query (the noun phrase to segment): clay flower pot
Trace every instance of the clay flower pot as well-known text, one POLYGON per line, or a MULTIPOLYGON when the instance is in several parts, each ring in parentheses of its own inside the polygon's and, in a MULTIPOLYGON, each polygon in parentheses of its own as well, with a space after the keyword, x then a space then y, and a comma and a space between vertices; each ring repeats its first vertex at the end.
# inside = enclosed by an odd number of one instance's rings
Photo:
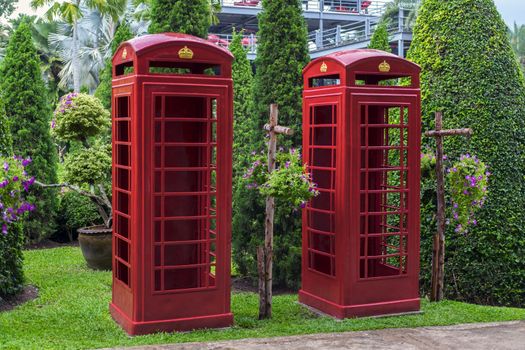
POLYGON ((94 226, 82 228, 77 230, 79 234, 78 238, 82 253, 87 263, 88 267, 95 270, 112 270, 112 229, 101 225, 99 226, 94 226))

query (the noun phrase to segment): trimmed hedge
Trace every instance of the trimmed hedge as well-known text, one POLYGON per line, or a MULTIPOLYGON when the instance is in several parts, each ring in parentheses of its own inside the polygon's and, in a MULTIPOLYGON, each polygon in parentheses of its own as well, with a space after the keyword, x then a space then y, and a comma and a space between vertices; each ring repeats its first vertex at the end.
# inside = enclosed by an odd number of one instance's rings
MULTIPOLYGON (((445 153, 453 159, 463 153, 475 154, 490 166, 492 174, 487 203, 478 215, 478 225, 466 237, 455 234, 452 226, 447 230, 446 282, 445 297, 486 304, 525 306, 525 82, 506 34, 506 27, 492 0, 425 0, 422 4, 414 31, 414 38, 408 57, 422 67, 422 100, 423 130, 433 129, 434 112, 440 110, 444 112, 444 128, 471 127, 475 134, 469 139, 461 137, 448 137, 445 141, 445 153)), ((424 291, 429 288, 430 274, 431 237, 435 227, 433 216, 435 212, 432 196, 424 192, 422 207, 422 279, 424 291)), ((432 140, 423 140, 428 145, 432 145, 432 140)), ((424 182, 423 189, 429 190, 424 182)))
POLYGON ((59 225, 59 229, 52 239, 63 242, 75 240, 78 236, 77 229, 88 226, 98 225, 103 223, 99 213, 96 207, 90 199, 73 191, 67 191, 61 195, 60 199, 59 214, 57 220, 59 225))
POLYGON ((207 37, 209 28, 211 24, 211 4, 209 0, 193 0, 189 1, 173 0, 153 0, 151 10, 151 23, 149 29, 149 33, 175 32, 188 34, 203 38, 207 37))

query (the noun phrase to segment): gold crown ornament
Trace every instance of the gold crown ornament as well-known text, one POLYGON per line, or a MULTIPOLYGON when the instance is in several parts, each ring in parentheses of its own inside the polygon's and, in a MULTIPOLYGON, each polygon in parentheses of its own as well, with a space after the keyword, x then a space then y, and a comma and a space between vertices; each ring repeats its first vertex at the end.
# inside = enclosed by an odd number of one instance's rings
POLYGON ((124 50, 122 52, 122 59, 126 59, 127 57, 127 50, 125 47, 124 50))
POLYGON ((328 68, 327 64, 324 62, 323 62, 320 68, 320 71, 324 73, 327 72, 328 68))
POLYGON ((380 66, 378 67, 380 72, 385 72, 383 73, 389 72, 391 68, 389 64, 388 64, 385 59, 385 61, 384 61, 378 65, 380 66))
POLYGON ((194 52, 186 46, 181 49, 178 51, 179 58, 184 59, 192 59, 194 55, 194 52))

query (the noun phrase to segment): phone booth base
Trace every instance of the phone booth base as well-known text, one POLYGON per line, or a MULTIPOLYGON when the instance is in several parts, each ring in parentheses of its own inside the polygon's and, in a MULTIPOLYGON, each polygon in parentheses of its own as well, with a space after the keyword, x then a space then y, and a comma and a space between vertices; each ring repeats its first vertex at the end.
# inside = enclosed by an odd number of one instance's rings
POLYGON ((339 319, 359 317, 374 316, 415 312, 420 311, 420 298, 393 301, 356 305, 339 305, 311 294, 300 289, 299 294, 299 302, 302 304, 320 311, 325 314, 332 316, 339 319))
POLYGON ((231 213, 233 114, 233 85, 231 77, 231 65, 233 58, 230 52, 205 40, 188 35, 172 33, 142 36, 121 44, 113 59, 113 142, 113 280, 110 310, 112 317, 131 335, 159 332, 186 331, 201 328, 223 328, 233 324, 230 302, 231 294, 231 213))
POLYGON ((419 289, 420 127, 420 109, 419 66, 397 56, 376 50, 351 50, 334 53, 314 60, 304 69, 303 116, 303 158, 311 172, 313 181, 318 185, 319 195, 311 200, 303 210, 302 233, 302 285, 299 294, 299 302, 338 318, 393 314, 418 311, 420 306, 419 289))
POLYGON ((130 335, 143 335, 158 332, 189 331, 197 329, 212 328, 225 328, 233 325, 233 314, 231 313, 219 315, 211 315, 200 317, 184 318, 180 319, 156 321, 144 322, 138 322, 130 320, 118 307, 113 304, 110 304, 110 313, 114 320, 130 335))

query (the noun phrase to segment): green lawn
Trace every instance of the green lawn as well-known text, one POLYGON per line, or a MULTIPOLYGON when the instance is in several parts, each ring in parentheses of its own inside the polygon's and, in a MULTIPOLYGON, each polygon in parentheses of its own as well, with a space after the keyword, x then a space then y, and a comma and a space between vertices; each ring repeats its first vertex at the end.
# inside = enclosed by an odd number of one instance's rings
POLYGON ((38 285, 41 297, 10 312, 0 314, 0 349, 77 349, 132 345, 203 341, 327 332, 334 332, 388 328, 445 325, 474 322, 501 321, 525 319, 525 309, 487 307, 448 301, 433 304, 423 301, 423 314, 408 316, 384 318, 367 318, 338 321, 325 317, 319 317, 297 304, 296 295, 282 295, 274 297, 274 318, 270 321, 257 321, 257 296, 252 293, 233 293, 232 306, 235 317, 235 326, 229 329, 217 330, 204 330, 187 333, 159 334, 130 338, 111 319, 108 310, 111 292, 111 277, 109 272, 94 272, 86 268, 79 248, 69 247, 26 252, 26 275, 29 283, 38 285))

